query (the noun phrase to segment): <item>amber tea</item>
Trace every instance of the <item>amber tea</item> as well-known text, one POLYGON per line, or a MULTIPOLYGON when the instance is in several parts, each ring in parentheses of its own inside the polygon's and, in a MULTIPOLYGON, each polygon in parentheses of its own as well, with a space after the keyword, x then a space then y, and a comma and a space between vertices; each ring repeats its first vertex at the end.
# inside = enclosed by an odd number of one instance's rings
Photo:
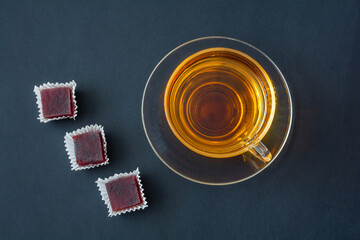
POLYGON ((178 140, 190 149, 205 156, 219 158, 232 157, 247 151, 258 144, 269 129, 273 119, 276 107, 275 90, 270 78, 260 64, 246 54, 236 50, 227 48, 209 48, 196 53, 187 58, 174 70, 167 84, 164 100, 165 114, 170 127, 178 140))

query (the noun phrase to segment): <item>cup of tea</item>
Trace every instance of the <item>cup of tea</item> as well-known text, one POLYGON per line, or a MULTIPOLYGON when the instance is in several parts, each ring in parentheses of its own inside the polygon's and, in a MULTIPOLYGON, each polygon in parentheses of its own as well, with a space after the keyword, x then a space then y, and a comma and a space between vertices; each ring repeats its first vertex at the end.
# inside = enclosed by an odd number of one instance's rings
POLYGON ((270 58, 258 49, 242 41, 225 37, 205 37, 190 41, 179 46, 167 54, 156 66, 150 76, 145 87, 142 104, 142 117, 144 129, 150 145, 160 160, 173 171, 185 178, 202 184, 221 185, 235 183, 251 178, 271 165, 283 150, 289 138, 293 123, 293 106, 290 91, 283 75, 279 69, 270 58))
POLYGON ((276 110, 276 103, 275 90, 272 82, 268 75, 261 65, 248 55, 235 49, 219 47, 202 50, 193 54, 180 63, 170 77, 165 91, 164 104, 165 116, 172 131, 181 143, 196 153, 213 158, 226 158, 236 156, 248 151, 261 160, 267 162, 271 160, 271 153, 261 141, 271 126, 276 110))

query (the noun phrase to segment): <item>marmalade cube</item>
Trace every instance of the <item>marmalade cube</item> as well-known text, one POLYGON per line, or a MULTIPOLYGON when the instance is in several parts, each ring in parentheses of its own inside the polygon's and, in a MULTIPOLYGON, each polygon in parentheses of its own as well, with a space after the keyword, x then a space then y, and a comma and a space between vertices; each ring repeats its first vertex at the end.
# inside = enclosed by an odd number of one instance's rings
POLYGON ((43 114, 44 117, 49 119, 57 117, 64 117, 71 116, 74 114, 74 110, 72 98, 72 89, 67 87, 60 87, 62 88, 44 89, 40 91, 41 95, 42 108, 43 114))
POLYGON ((94 124, 96 125, 88 125, 80 129, 74 131, 70 133, 66 133, 64 140, 66 151, 69 157, 71 166, 71 170, 79 170, 92 168, 108 164, 109 160, 107 156, 107 145, 103 126, 94 124))
POLYGON ((70 82, 62 83, 45 83, 39 86, 34 86, 34 92, 36 96, 36 102, 38 107, 39 113, 39 118, 40 122, 46 123, 50 121, 63 119, 70 118, 75 120, 77 113, 77 106, 75 98, 75 92, 76 84, 74 80, 70 82))
POLYGON ((148 206, 144 195, 142 186, 140 178, 140 173, 138 169, 130 173, 124 173, 116 174, 108 178, 103 179, 99 178, 96 182, 102 197, 104 201, 108 208, 109 214, 110 217, 122 214, 128 212, 146 208, 148 206))

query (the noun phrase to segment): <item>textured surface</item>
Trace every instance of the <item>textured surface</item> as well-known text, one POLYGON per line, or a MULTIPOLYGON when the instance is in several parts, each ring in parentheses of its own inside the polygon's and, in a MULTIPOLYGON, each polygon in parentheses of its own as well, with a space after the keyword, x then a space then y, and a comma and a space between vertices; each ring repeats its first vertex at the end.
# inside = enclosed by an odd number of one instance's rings
POLYGON ((108 193, 111 206, 114 211, 120 211, 134 206, 142 203, 139 189, 136 178, 135 176, 128 176, 114 180, 105 184, 108 193))
POLYGON ((360 5, 357 1, 230 1, 104 1, 0 1, 0 151, 2 155, 0 159, 0 239, 106 239, 218 239, 354 239, 360 235, 360 193, 359 189, 360 175, 360 126, 360 88, 358 77, 360 62, 360 5), (238 184, 222 187, 200 185, 177 176, 158 160, 148 144, 142 128, 140 109, 143 89, 152 69, 165 54, 183 42, 208 35, 223 35, 240 39, 253 44, 272 58, 282 71, 293 91, 296 113, 294 133, 288 149, 282 160, 251 180, 238 184), (145 193, 149 206, 144 210, 110 218, 94 182, 99 177, 104 178, 120 172, 133 171, 139 165, 145 193), (110 164, 98 168, 80 171, 71 171, 63 142, 64 133, 92 123, 99 123, 105 127, 110 164), (79 111, 76 121, 67 119, 43 124, 39 122, 33 87, 46 82, 65 82, 73 79, 77 82, 76 95, 79 111))
POLYGON ((103 144, 101 139, 102 137, 100 132, 88 132, 90 133, 86 133, 79 135, 73 137, 76 160, 79 166, 84 166, 90 164, 98 164, 107 160, 105 159, 104 154, 104 149, 103 144))
POLYGON ((44 89, 40 90, 41 96, 43 114, 45 118, 50 118, 73 115, 72 104, 72 96, 71 98, 72 90, 69 88, 55 88, 53 89, 44 89))

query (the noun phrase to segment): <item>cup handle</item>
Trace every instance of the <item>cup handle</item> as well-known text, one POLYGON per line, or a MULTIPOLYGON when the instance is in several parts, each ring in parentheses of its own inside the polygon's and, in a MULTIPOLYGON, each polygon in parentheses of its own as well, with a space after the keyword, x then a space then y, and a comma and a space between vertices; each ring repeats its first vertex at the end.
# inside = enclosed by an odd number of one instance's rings
POLYGON ((270 151, 267 148, 262 142, 260 142, 254 146, 252 147, 254 148, 249 149, 249 153, 250 153, 258 159, 265 163, 267 163, 272 159, 272 155, 270 151))

